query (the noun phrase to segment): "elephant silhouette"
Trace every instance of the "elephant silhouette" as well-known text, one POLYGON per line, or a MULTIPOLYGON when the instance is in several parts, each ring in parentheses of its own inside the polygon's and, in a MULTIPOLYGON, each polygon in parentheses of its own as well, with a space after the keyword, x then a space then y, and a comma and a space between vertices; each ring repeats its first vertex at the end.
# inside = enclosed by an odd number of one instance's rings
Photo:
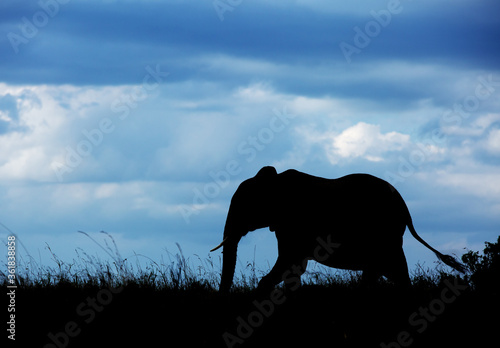
POLYGON ((224 229, 223 241, 211 251, 223 248, 223 265, 219 292, 228 292, 232 285, 235 270, 238 242, 250 231, 266 227, 275 233, 278 244, 278 258, 270 273, 263 277, 258 284, 258 290, 266 291, 285 280, 285 286, 294 288, 300 286, 300 276, 305 272, 308 260, 314 260, 322 264, 336 268, 362 271, 362 282, 372 283, 383 275, 399 286, 410 287, 410 281, 406 259, 403 250, 403 235, 407 227, 417 240, 435 253, 442 262, 461 272, 465 272, 465 267, 449 255, 444 255, 425 242, 415 231, 409 211, 401 195, 391 184, 379 178, 366 174, 352 174, 336 179, 328 179, 314 176, 294 170, 288 170, 279 174, 273 166, 262 167, 256 176, 242 182, 232 197, 224 229))

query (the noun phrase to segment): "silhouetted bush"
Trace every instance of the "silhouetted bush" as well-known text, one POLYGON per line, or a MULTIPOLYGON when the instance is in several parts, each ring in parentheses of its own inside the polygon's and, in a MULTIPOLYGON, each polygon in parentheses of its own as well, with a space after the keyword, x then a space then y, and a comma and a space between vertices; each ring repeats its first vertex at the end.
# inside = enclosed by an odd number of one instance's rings
POLYGON ((462 256, 462 260, 469 270, 470 274, 468 277, 473 287, 479 291, 493 292, 498 295, 500 295, 500 235, 496 243, 485 242, 485 248, 482 254, 476 251, 469 251, 462 256))

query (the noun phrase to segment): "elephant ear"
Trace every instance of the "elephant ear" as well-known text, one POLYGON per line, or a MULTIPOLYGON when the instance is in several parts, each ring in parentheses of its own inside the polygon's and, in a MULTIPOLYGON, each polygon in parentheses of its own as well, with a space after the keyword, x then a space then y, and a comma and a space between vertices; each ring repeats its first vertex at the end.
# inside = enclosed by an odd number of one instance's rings
POLYGON ((256 178, 270 178, 278 174, 275 168, 271 166, 266 166, 259 170, 260 171, 256 174, 256 178))
POLYGON ((259 198, 258 203, 264 213, 266 223, 265 225, 269 227, 270 231, 275 232, 277 228, 275 221, 276 210, 277 204, 276 205, 278 181, 278 174, 275 168, 271 166, 265 166, 256 175, 254 179, 255 184, 254 191, 259 198))

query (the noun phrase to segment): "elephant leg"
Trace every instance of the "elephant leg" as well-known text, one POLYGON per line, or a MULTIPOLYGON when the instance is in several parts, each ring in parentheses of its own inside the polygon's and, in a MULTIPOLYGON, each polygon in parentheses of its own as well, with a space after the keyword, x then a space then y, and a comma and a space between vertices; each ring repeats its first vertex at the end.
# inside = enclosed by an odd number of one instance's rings
POLYGON ((364 269, 362 275, 361 280, 361 284, 364 286, 369 288, 375 285, 376 285, 377 282, 380 276, 380 273, 373 269, 364 269))
POLYGON ((306 271, 307 266, 308 262, 308 259, 304 259, 300 262, 297 258, 297 262, 294 262, 290 270, 285 271, 284 278, 285 291, 289 292, 294 291, 298 289, 302 285, 301 281, 301 277, 306 271))
POLYGON ((278 284, 283 281, 285 281, 285 288, 295 290, 301 284, 300 277, 305 271, 307 264, 307 259, 295 263, 295 258, 279 256, 275 264, 270 273, 263 277, 259 283, 257 290, 262 291, 270 291, 278 284))
POLYGON ((279 256, 275 264, 269 273, 260 280, 257 290, 260 292, 271 291, 273 288, 275 286, 281 282, 284 274, 291 265, 283 257, 279 256))
POLYGON ((405 289, 411 288, 411 283, 409 275, 408 268, 405 256, 402 248, 400 248, 394 256, 393 261, 390 266, 386 270, 385 275, 397 285, 405 289))

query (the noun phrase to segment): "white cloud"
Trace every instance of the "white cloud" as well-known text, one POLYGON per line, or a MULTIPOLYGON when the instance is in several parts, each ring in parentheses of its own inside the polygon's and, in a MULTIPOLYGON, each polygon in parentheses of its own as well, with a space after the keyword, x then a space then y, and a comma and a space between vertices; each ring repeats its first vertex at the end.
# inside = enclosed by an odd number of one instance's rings
MULTIPOLYGON (((475 168, 479 168, 486 162, 494 166, 498 163, 498 159, 494 158, 500 155, 500 114, 488 114, 476 118, 464 125, 443 127, 442 130, 448 140, 448 143, 444 152, 448 160, 452 162, 456 171, 461 172, 469 172, 475 168)), ((484 174, 483 170, 478 170, 478 173, 484 174)))
POLYGON ((242 100, 246 102, 255 103, 266 103, 273 100, 275 96, 274 91, 270 85, 262 82, 254 84, 247 86, 238 88, 237 90, 233 95, 234 97, 242 100))
POLYGON ((67 147, 74 147, 85 138, 82 132, 99 126, 99 122, 105 117, 111 117, 110 107, 113 101, 125 92, 123 87, 104 87, 94 88, 90 87, 58 86, 10 86, 0 83, 0 96, 10 95, 15 97, 18 116, 18 128, 4 134, 0 135, 0 180, 28 180, 46 182, 52 182, 58 180, 51 165, 55 162, 64 162, 67 147))
POLYGON ((460 192, 474 196, 484 198, 498 202, 498 197, 500 197, 500 171, 496 168, 476 166, 474 172, 460 172, 456 169, 447 171, 441 170, 433 173, 433 180, 443 186, 452 187, 460 192))
POLYGON ((500 122, 500 114, 487 114, 487 115, 479 117, 473 122, 474 127, 484 130, 491 126, 491 125, 495 123, 500 122))
POLYGON ((486 147, 488 151, 496 155, 500 155, 500 129, 496 128, 497 129, 492 129, 489 133, 486 140, 486 147))
POLYGON ((454 136, 475 137, 482 136, 486 130, 494 124, 500 122, 500 114, 489 114, 477 117, 467 124, 451 125, 443 126, 442 130, 445 134, 454 136))
POLYGON ((9 118, 9 113, 8 111, 4 111, 0 110, 0 120, 8 123, 12 122, 12 118, 10 116, 9 118))
POLYGON ((369 124, 364 122, 360 122, 355 125, 347 128, 340 133, 333 132, 317 133, 307 131, 303 132, 308 141, 322 143, 328 159, 331 164, 335 164, 344 159, 362 158, 374 162, 379 162, 384 160, 384 154, 391 151, 399 151, 409 144, 410 136, 405 134, 399 133, 394 131, 385 133, 381 133, 380 125, 369 124))

